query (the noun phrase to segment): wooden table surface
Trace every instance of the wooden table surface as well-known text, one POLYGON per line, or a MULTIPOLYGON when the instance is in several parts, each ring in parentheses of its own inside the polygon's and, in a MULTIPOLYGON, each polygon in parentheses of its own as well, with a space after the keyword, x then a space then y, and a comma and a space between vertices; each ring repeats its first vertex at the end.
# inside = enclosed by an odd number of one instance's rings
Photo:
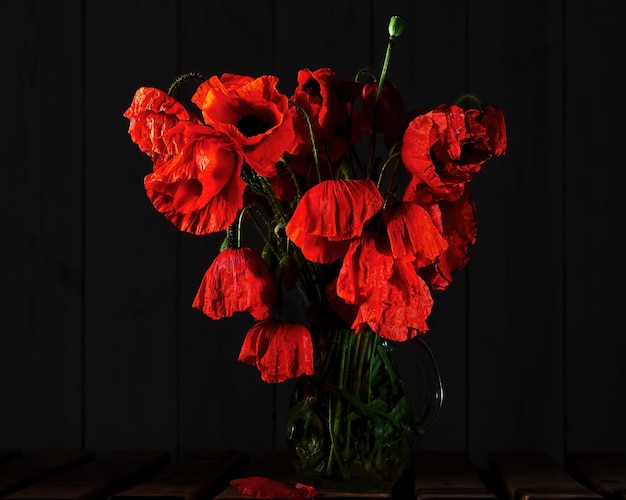
MULTIPOLYGON (((24 454, 16 450, 0 451, 0 498, 14 500, 212 500, 250 499, 228 483, 235 478, 258 475, 290 483, 304 482, 292 467, 286 453, 275 453, 251 463, 245 451, 231 450, 198 452, 173 461, 167 452, 150 450, 128 450, 100 456, 88 450, 56 450, 24 454)), ((543 452, 492 452, 487 470, 476 470, 465 454, 449 452, 419 452, 414 454, 412 468, 395 484, 362 479, 355 481, 310 481, 318 492, 317 498, 332 499, 372 499, 377 498, 433 500, 437 499, 534 500, 563 499, 626 499, 626 455, 611 453, 580 454, 568 456, 565 464, 559 464, 543 452)))

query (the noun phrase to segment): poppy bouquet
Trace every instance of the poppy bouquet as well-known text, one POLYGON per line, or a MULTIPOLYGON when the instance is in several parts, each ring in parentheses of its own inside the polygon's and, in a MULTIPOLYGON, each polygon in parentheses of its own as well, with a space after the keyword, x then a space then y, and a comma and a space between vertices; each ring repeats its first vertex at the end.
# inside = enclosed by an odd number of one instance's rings
MULTIPOLYGON (((386 75, 392 46, 404 27, 404 19, 395 16, 390 21, 388 50, 379 76, 367 68, 358 72, 354 80, 344 80, 330 68, 299 70, 295 87, 289 96, 278 91, 278 77, 225 74, 206 79, 196 74, 182 75, 167 92, 151 87, 139 88, 124 116, 130 120, 129 136, 152 161, 152 170, 143 181, 152 205, 180 230, 197 235, 225 232, 224 244, 202 280, 192 305, 214 320, 248 312, 256 321, 246 335, 238 360, 258 367, 263 381, 275 383, 302 376, 313 376, 325 362, 320 344, 342 353, 368 331, 381 339, 403 342, 424 334, 433 303, 431 291, 447 289, 453 281, 453 273, 466 265, 476 234, 476 215, 469 182, 488 159, 506 153, 505 121, 501 109, 464 95, 458 102, 424 110, 407 110, 399 90, 386 75), (187 106, 174 97, 180 86, 190 81, 199 82, 187 106), (285 298, 290 294, 302 296, 303 316, 296 322, 285 298), (255 249, 242 236, 244 226, 256 228, 262 244, 255 249), (350 335, 327 334, 338 324, 350 335)), ((367 349, 353 356, 356 364, 338 361, 345 373, 337 375, 343 391, 348 371, 373 371, 364 364, 374 348, 369 343, 367 349)))

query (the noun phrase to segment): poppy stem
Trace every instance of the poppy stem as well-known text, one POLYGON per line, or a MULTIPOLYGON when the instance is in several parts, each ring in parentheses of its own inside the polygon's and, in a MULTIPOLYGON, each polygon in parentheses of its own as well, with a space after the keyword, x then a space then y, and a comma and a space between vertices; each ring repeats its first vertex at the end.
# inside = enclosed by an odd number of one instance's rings
POLYGON ((467 93, 462 95, 457 99, 455 103, 456 105, 460 105, 463 101, 467 100, 471 101, 478 106, 478 108, 482 111, 484 110, 483 105, 479 98, 474 94, 470 93, 467 93))
POLYGON ((380 78, 378 82, 378 88, 376 98, 376 103, 379 100, 388 68, 392 47, 397 37, 400 36, 404 29, 406 22, 401 16, 392 16, 389 21, 388 32, 389 35, 387 47, 380 78))
POLYGON ((237 235, 236 246, 237 248, 241 248, 241 229, 242 225, 243 217, 245 213, 250 206, 246 206, 241 209, 241 210, 238 217, 237 230, 237 235))
POLYGON ((306 121, 308 130, 310 136, 312 147, 312 152, 317 173, 319 182, 323 181, 319 169, 319 162, 315 140, 313 128, 311 123, 310 118, 304 109, 298 104, 292 101, 289 102, 296 107, 303 115, 306 121))
POLYGON ((202 83, 205 79, 201 74, 193 72, 189 72, 191 73, 186 73, 177 77, 168 89, 167 94, 171 95, 177 90, 179 86, 187 81, 191 80, 195 80, 202 83))

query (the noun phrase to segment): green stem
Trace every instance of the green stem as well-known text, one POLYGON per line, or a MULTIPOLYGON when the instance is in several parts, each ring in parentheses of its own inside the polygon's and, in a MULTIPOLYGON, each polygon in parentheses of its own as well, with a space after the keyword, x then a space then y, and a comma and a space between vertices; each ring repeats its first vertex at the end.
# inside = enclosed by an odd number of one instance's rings
POLYGON ((319 168, 319 162, 315 140, 313 128, 311 123, 310 118, 304 109, 298 104, 292 101, 290 101, 303 115, 306 121, 312 145, 312 151, 314 159, 314 162, 318 177, 318 179, 321 183, 322 179, 321 174, 319 168))

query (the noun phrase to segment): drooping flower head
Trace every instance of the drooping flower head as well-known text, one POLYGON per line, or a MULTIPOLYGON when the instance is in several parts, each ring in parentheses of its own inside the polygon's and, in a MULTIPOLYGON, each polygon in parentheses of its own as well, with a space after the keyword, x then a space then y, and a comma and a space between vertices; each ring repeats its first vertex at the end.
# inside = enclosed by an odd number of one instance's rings
POLYGON ((229 138, 203 125, 189 122, 181 122, 163 137, 166 145, 170 136, 177 137, 179 151, 165 162, 161 164, 145 177, 144 184, 148 196, 157 210, 161 213, 180 230, 198 235, 212 233, 226 229, 235 219, 243 204, 244 181, 240 177, 242 162, 241 154, 233 145, 229 138))
POLYGON ((192 98, 193 102, 200 108, 206 124, 229 136, 241 150, 245 160, 256 172, 267 177, 273 177, 276 173, 274 165, 284 152, 292 147, 295 135, 287 97, 279 92, 276 87, 278 80, 276 76, 266 75, 256 78, 225 73, 221 78, 214 76, 200 85, 192 98))
POLYGON ((382 209, 383 199, 372 180, 358 180, 342 179, 324 181, 312 187, 303 195, 286 227, 286 234, 300 249, 307 259, 314 262, 328 264, 342 257, 346 252, 352 240, 359 237, 366 222, 382 209))
POLYGON ((313 347, 311 337, 307 328, 301 324, 297 323, 268 319, 254 324, 247 333, 238 358, 240 362, 256 366, 260 372, 263 381, 271 383, 279 383, 303 375, 313 375, 313 347))
MULTIPOLYGON (((404 341, 428 330, 426 320, 430 314, 433 302, 427 285, 417 273, 414 267, 405 261, 394 259, 389 241, 384 234, 366 230, 359 239, 353 241, 345 257, 336 282, 336 295, 346 303, 358 306, 356 317, 351 326, 358 333, 369 327, 379 335, 390 340, 404 341)), ((337 312, 344 317, 349 308, 335 305, 337 312)), ((336 298, 327 290, 331 304, 337 304, 336 298)))
POLYGON ((256 250, 249 248, 228 248, 219 253, 205 273, 198 291, 193 302, 193 307, 200 310, 211 319, 218 319, 229 317, 238 312, 248 312, 253 318, 260 320, 269 318, 272 310, 277 306, 278 296, 278 290, 267 264, 256 250))

